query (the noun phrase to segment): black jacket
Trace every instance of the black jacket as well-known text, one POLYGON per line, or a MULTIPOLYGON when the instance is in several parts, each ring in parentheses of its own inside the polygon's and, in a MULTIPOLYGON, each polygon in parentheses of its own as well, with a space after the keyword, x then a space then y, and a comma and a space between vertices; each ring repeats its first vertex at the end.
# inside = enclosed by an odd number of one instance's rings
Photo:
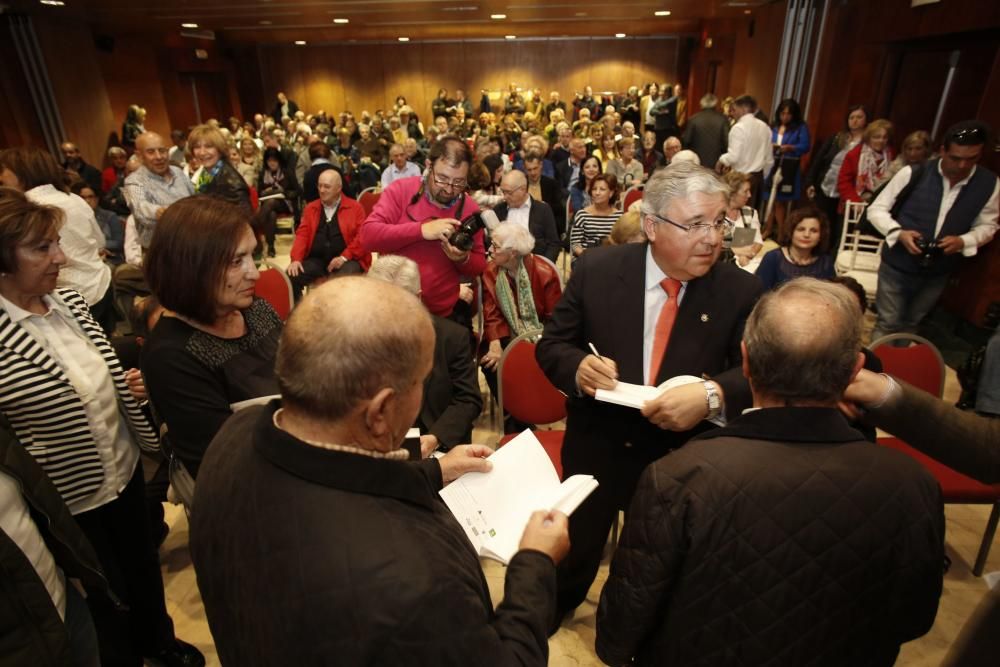
POLYGON ((253 215, 253 209, 250 199, 249 189, 245 180, 231 164, 223 158, 223 166, 213 179, 205 188, 203 193, 222 199, 237 205, 249 215, 253 215))
POLYGON ((558 181, 554 178, 543 175, 540 178, 540 186, 542 197, 542 201, 549 205, 552 210, 558 238, 562 239, 566 230, 566 203, 567 193, 560 185, 558 181))
POLYGON ((726 152, 728 145, 728 137, 730 126, 727 117, 715 109, 704 109, 690 118, 685 127, 682 139, 683 146, 694 151, 699 157, 701 165, 711 168, 715 166, 720 156, 726 152))
POLYGON ((413 462, 378 459, 308 445, 272 425, 278 401, 236 412, 213 441, 200 470, 191 525, 191 553, 209 624, 222 664, 242 667, 321 664, 356 665, 545 665, 548 653, 545 628, 555 609, 555 566, 547 556, 530 550, 517 553, 506 570, 505 600, 494 610, 479 561, 464 531, 437 494, 442 484, 440 466, 435 459, 413 462))
MULTIPOLYGON (((553 261, 557 260, 561 246, 552 209, 545 201, 540 202, 529 196, 532 202, 528 218, 528 230, 535 238, 534 254, 542 255, 553 261)), ((494 211, 501 222, 506 221, 508 214, 508 205, 505 200, 495 207, 494 211)))
POLYGON ((939 485, 918 462, 896 451, 866 442, 834 408, 772 408, 744 414, 722 428, 703 435, 648 467, 639 484, 598 610, 596 650, 608 664, 624 664, 634 657, 636 665, 893 665, 901 644, 925 634, 933 624, 942 588, 944 514, 939 485))
POLYGON ((445 451, 458 444, 471 442, 473 423, 482 410, 482 399, 478 383, 478 369, 472 354, 468 329, 450 320, 432 314, 432 320, 436 335, 432 371, 425 381, 423 400, 418 420, 423 432, 436 436, 440 444, 440 450, 445 451))

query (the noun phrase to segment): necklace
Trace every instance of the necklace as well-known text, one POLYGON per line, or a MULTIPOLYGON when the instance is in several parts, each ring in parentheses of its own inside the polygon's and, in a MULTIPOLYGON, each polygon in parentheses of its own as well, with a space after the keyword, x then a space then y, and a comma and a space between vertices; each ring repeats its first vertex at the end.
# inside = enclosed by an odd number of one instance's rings
POLYGON ((786 258, 794 265, 799 266, 808 266, 815 262, 818 258, 816 255, 811 255, 804 260, 800 259, 793 253, 790 247, 784 250, 786 258))

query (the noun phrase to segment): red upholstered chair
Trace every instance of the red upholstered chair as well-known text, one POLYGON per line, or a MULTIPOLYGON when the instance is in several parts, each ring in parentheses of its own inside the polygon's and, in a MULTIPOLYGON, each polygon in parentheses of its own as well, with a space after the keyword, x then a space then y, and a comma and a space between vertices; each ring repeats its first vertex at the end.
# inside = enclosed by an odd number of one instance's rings
MULTIPOLYGON (((887 437, 878 439, 879 444, 893 448, 906 454, 921 464, 933 475, 940 485, 944 502, 956 504, 984 504, 993 506, 973 568, 973 574, 981 577, 1000 519, 1000 485, 986 485, 958 472, 896 438, 887 437)), ((939 351, 930 341, 915 335, 907 334, 891 334, 872 342, 871 348, 881 361, 885 372, 940 398, 943 394, 945 375, 944 363, 939 351), (890 344, 897 341, 909 341, 914 344, 907 347, 895 347, 890 344)))
POLYGON ((256 187, 251 186, 249 189, 249 196, 252 209, 255 212, 259 210, 259 194, 256 187))
MULTIPOLYGON (((535 359, 535 341, 542 331, 536 330, 521 335, 513 339, 504 350, 498 365, 498 385, 499 415, 504 415, 506 409, 515 419, 534 424, 549 424, 566 418, 565 396, 549 382, 535 359)), ((548 454, 558 474, 562 479, 561 453, 564 431, 536 430, 535 434, 548 454)), ((500 440, 498 448, 517 435, 511 433, 500 440)))
POLYGON ((260 271, 260 276, 255 286, 255 295, 268 301, 283 321, 287 319, 294 305, 292 287, 290 280, 284 270, 278 265, 268 261, 265 269, 260 271))
POLYGON ((641 185, 630 187, 625 193, 623 204, 623 211, 628 211, 631 204, 642 198, 643 190, 641 185))
POLYGON ((366 216, 370 215, 381 195, 381 192, 376 191, 375 187, 364 189, 359 195, 358 200, 364 211, 366 216))

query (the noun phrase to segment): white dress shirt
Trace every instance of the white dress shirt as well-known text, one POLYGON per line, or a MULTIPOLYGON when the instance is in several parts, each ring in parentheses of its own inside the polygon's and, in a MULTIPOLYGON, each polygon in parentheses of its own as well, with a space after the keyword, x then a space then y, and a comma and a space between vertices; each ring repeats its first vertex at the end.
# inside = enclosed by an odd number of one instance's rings
POLYGON ((506 222, 517 224, 525 229, 529 229, 529 220, 532 198, 528 196, 523 204, 516 208, 508 206, 508 213, 506 218, 506 222))
MULTIPOLYGON (((867 216, 872 225, 885 235, 886 242, 891 248, 898 240, 900 230, 898 222, 891 217, 891 210, 899 194, 910 181, 912 169, 909 165, 902 168, 868 207, 867 216)), ((991 196, 972 224, 970 230, 960 236, 964 244, 962 252, 963 256, 974 256, 977 252, 978 248, 992 239, 998 227, 998 192, 1000 192, 1000 180, 995 180, 995 185, 991 196)), ((961 191, 975 173, 975 166, 967 178, 952 186, 941 170, 939 161, 936 169, 942 181, 943 193, 937 217, 934 236, 939 236, 947 215, 961 191)))
POLYGON ((772 141, 771 131, 767 124, 757 118, 751 113, 745 113, 730 129, 727 152, 720 157, 720 162, 736 171, 747 174, 751 174, 759 171, 768 172, 773 164, 772 141))
POLYGON ((407 161, 402 169, 398 169, 395 164, 391 164, 382 172, 381 179, 381 184, 383 189, 387 188, 392 182, 399 179, 421 175, 421 168, 413 162, 407 161))
MULTIPOLYGON (((650 370, 656 326, 661 310, 668 300, 669 296, 660 284, 667 276, 656 263, 651 250, 652 245, 648 245, 646 256, 644 304, 643 341, 643 362, 644 384, 651 385, 655 384, 656 378, 650 376, 650 370)), ((686 292, 687 282, 682 280, 677 299, 679 308, 686 292)))

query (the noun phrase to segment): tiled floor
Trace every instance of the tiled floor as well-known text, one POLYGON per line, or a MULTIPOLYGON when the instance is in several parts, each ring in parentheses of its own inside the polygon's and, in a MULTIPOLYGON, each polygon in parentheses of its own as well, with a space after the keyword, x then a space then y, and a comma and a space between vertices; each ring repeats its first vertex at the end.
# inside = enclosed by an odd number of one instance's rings
MULTIPOLYGON (((897 665, 903 667, 937 667, 963 625, 987 591, 984 580, 973 576, 971 570, 989 513, 988 506, 950 505, 946 507, 947 529, 947 552, 953 562, 946 578, 935 625, 926 636, 904 645, 897 665)), ((167 519, 172 529, 161 551, 162 564, 169 611, 174 619, 177 635, 199 647, 205 654, 209 665, 219 665, 208 627, 187 548, 188 532, 186 517, 178 507, 167 505, 167 519)), ((607 563, 603 563, 588 599, 550 640, 550 666, 564 667, 602 664, 594 653, 596 604, 608 572, 607 563)), ((483 561, 484 569, 494 602, 498 603, 502 596, 504 568, 493 561, 483 561)), ((494 445, 497 436, 487 413, 480 419, 473 437, 476 441, 494 445)), ((1000 570, 1000 548, 995 544, 985 569, 987 573, 1000 570)), ((957 396, 958 388, 953 371, 949 373, 945 398, 953 403, 957 396)), ((290 237, 278 237, 279 264, 286 264, 290 237)))

